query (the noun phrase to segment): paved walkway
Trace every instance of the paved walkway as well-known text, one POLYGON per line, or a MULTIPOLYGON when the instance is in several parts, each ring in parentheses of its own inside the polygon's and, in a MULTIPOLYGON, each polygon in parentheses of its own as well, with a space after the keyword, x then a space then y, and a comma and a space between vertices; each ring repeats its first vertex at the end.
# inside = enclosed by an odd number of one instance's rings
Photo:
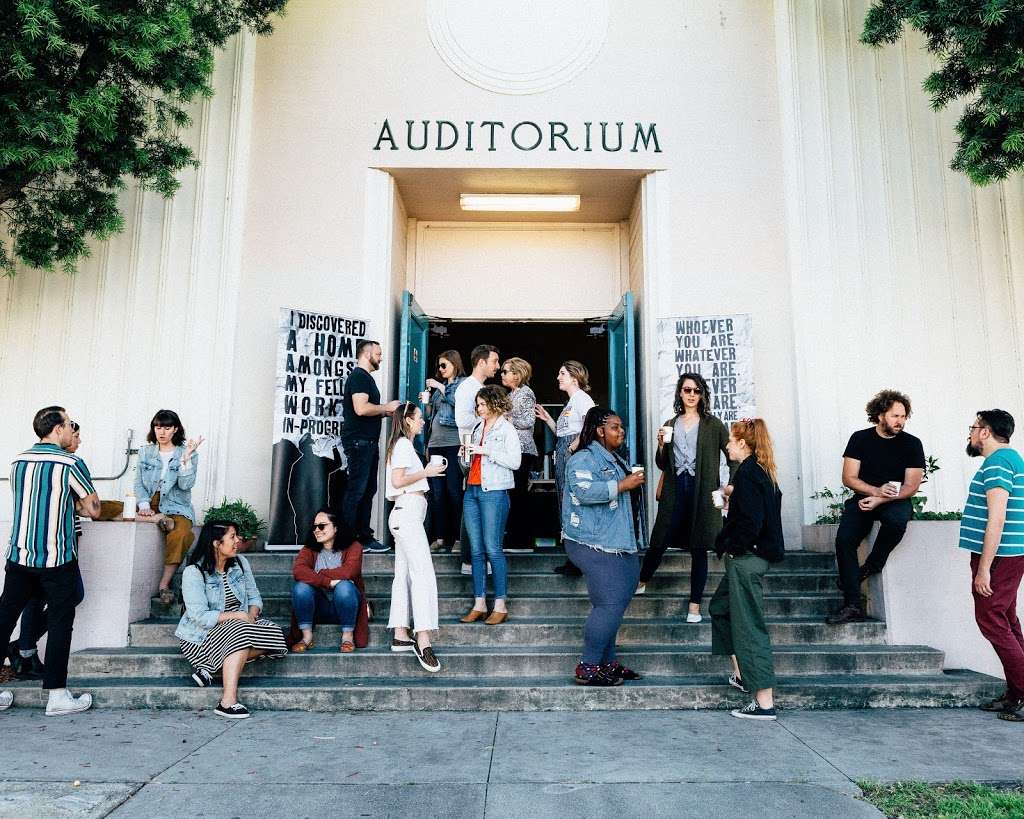
POLYGON ((453 713, 352 714, 258 713, 248 721, 230 722, 206 712, 97 710, 73 717, 45 718, 39 710, 13 709, 0 715, 0 817, 38 817, 272 817, 414 816, 419 817, 733 817, 880 816, 858 797, 857 780, 919 779, 938 782, 960 779, 994 782, 1024 781, 1024 729, 974 710, 898 710, 789 712, 773 724, 740 721, 725 712, 453 713))

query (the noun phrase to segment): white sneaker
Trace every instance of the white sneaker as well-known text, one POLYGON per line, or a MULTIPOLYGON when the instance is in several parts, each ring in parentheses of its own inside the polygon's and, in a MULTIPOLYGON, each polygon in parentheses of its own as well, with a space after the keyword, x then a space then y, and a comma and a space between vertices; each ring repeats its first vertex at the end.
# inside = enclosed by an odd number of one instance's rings
POLYGON ((642 582, 639 582, 635 592, 636 595, 642 595, 646 594, 646 584, 642 582))
POLYGON ((5 710, 11 707, 13 703, 13 693, 10 691, 0 691, 0 711, 5 710))
POLYGON ((93 702, 91 693, 84 693, 75 697, 67 688, 50 690, 45 713, 49 716, 73 714, 85 711, 91 708, 93 702))
POLYGON ((696 613, 688 612, 686 616, 686 623, 692 624, 701 623, 703 619, 701 613, 696 613))
POLYGON ((472 575, 472 565, 467 563, 462 563, 461 566, 460 573, 463 575, 472 575))
POLYGON ((492 575, 492 567, 490 563, 488 561, 487 566, 487 575, 492 575))
POLYGON ((457 554, 461 552, 461 540, 455 540, 452 547, 449 553, 457 554))

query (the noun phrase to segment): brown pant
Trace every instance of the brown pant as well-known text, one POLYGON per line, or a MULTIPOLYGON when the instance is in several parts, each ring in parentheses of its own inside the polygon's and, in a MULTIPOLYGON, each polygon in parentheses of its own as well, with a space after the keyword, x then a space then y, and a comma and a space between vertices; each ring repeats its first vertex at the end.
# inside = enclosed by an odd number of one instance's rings
MULTIPOLYGON (((167 515, 175 524, 173 529, 166 535, 164 555, 164 565, 177 565, 183 562, 184 558, 193 542, 193 528, 192 523, 187 517, 180 515, 167 515)), ((149 502, 154 513, 159 513, 160 492, 155 492, 149 502)))

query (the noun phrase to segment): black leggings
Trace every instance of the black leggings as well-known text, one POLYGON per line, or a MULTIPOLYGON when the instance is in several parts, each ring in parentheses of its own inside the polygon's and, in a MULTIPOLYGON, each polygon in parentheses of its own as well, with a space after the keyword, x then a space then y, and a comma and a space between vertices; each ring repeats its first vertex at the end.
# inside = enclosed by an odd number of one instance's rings
POLYGON ((662 561, 666 549, 670 546, 689 548, 691 556, 691 581, 689 603, 701 604, 706 584, 708 572, 707 548, 690 548, 689 534, 692 530, 695 510, 695 499, 696 485, 695 476, 685 471, 675 476, 675 500, 668 529, 664 538, 661 542, 650 546, 644 557, 640 575, 640 582, 646 583, 654 576, 662 561))

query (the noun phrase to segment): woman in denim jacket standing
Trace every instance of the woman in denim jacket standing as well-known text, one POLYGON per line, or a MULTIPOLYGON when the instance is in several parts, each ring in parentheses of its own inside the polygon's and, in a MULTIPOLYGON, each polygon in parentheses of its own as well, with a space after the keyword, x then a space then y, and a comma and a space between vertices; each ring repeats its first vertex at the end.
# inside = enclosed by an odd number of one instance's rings
POLYGON ((587 412, 576 453, 569 459, 565 475, 566 485, 562 508, 563 539, 568 557, 583 573, 592 607, 584 628, 584 647, 581 661, 576 668, 575 683, 596 687, 619 685, 625 680, 640 680, 640 675, 616 661, 616 635, 639 578, 636 517, 640 499, 636 492, 644 483, 643 472, 631 473, 628 466, 615 452, 624 443, 625 433, 621 419, 611 410, 595 406, 587 412))
POLYGON ((521 464, 521 447, 517 431, 504 415, 512 409, 504 387, 486 385, 476 394, 476 410, 479 420, 472 432, 471 443, 461 454, 463 464, 468 470, 463 516, 471 547, 474 605, 461 621, 467 623, 474 622, 485 617, 488 625, 502 624, 507 618, 507 567, 502 544, 509 507, 508 490, 514 486, 514 472, 521 464), (485 590, 486 580, 486 565, 489 561, 492 566, 495 596, 493 612, 487 617, 485 590))
POLYGON ((221 668, 223 675, 223 693, 214 713, 227 718, 240 719, 249 717, 249 711, 237 700, 237 688, 241 671, 245 664, 261 656, 276 658, 286 656, 287 650, 282 629, 271 621, 260 617, 263 604, 248 561, 237 553, 239 540, 233 523, 213 521, 205 523, 196 546, 183 572, 182 587, 185 609, 175 633, 179 639, 182 652, 195 669, 191 679, 202 688, 212 684, 212 675, 221 668))
POLYGON ((425 408, 426 415, 431 424, 427 447, 429 455, 440 455, 454 467, 445 473, 429 479, 431 515, 434 539, 431 547, 451 550, 460 533, 463 501, 463 476, 459 469, 454 468, 459 455, 459 431, 455 419, 455 391, 465 379, 465 372, 461 356, 456 350, 446 350, 438 356, 438 373, 442 381, 427 378, 426 387, 431 390, 430 399, 425 408))
POLYGON ((138 502, 138 516, 143 519, 151 517, 158 512, 163 515, 158 524, 165 533, 164 566, 158 589, 161 601, 166 604, 174 603, 175 597, 169 587, 172 577, 192 544, 195 515, 191 501, 191 491, 196 481, 198 457, 196 451, 203 442, 203 437, 186 440, 184 427, 177 413, 171 410, 161 409, 153 416, 147 437, 148 445, 140 446, 134 489, 138 502))

